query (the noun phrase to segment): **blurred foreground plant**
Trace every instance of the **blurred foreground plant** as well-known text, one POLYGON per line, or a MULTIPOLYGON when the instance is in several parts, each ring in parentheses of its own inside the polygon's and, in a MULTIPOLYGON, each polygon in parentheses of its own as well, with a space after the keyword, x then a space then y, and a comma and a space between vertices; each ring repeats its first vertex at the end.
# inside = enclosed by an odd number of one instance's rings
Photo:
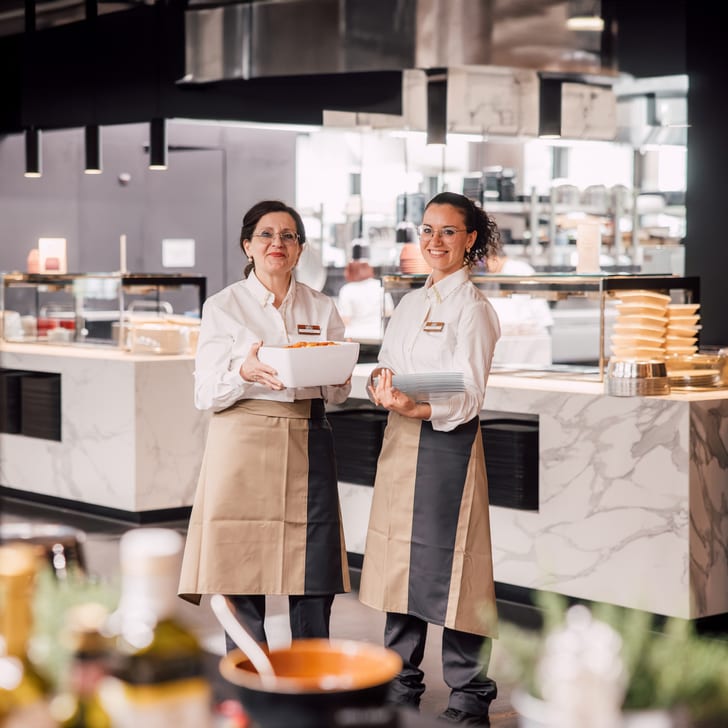
MULTIPOLYGON (((705 637, 696 633, 693 623, 672 617, 661 623, 652 614, 605 604, 596 604, 590 608, 592 619, 609 625, 622 638, 621 657, 627 677, 625 697, 622 706, 623 712, 652 709, 687 710, 692 721, 728 726, 728 641, 720 637, 705 637)), ((542 631, 528 630, 509 623, 502 624, 500 631, 502 648, 490 670, 537 698, 543 698, 543 686, 539 676, 539 666, 544 656, 544 646, 548 636, 564 626, 568 609, 568 600, 555 594, 541 593, 537 604, 544 614, 542 631)))

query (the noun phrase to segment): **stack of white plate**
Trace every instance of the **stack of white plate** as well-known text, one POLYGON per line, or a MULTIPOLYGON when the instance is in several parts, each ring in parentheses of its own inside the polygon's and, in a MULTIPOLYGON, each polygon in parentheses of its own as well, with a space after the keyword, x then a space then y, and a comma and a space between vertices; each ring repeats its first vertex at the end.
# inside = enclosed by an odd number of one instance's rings
MULTIPOLYGON (((411 374, 393 375, 392 380, 393 386, 413 398, 427 401, 434 399, 447 398, 453 394, 465 391, 463 372, 426 372, 411 374)), ((376 387, 376 377, 374 383, 376 387)))
POLYGON ((616 306, 617 314, 611 339, 612 356, 618 359, 664 361, 666 354, 666 332, 668 321, 667 314, 670 296, 653 291, 645 290, 629 290, 618 293, 620 301, 616 306))
POLYGON ((696 303, 670 304, 668 308, 668 319, 666 337, 666 352, 668 356, 682 356, 695 354, 697 350, 697 335, 700 328, 699 322, 700 318, 699 311, 700 304, 696 303))

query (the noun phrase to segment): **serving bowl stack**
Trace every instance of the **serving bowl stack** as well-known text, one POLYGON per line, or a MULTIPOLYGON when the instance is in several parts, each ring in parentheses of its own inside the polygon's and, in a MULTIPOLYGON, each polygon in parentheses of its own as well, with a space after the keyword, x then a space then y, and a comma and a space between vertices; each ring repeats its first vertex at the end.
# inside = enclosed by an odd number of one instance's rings
POLYGON ((697 352, 697 337, 700 326, 699 303, 688 303, 686 304, 670 304, 667 308, 668 318, 666 336, 666 352, 668 356, 681 356, 692 355, 697 352))
POLYGON ((627 290, 619 293, 620 302, 616 305, 617 315, 611 340, 611 349, 613 358, 624 360, 664 361, 666 354, 666 337, 668 322, 668 308, 670 296, 653 291, 645 290, 627 290))
POLYGON ((661 395, 670 394, 670 384, 665 361, 645 360, 624 360, 613 358, 609 360, 605 382, 605 390, 608 395, 619 396, 640 396, 661 395))

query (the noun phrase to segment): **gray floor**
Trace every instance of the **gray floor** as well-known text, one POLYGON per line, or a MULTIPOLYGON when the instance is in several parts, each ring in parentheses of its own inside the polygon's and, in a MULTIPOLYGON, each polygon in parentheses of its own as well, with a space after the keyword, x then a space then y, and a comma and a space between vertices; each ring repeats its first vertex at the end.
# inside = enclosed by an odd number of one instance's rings
MULTIPOLYGON (((133 526, 116 521, 83 516, 71 511, 32 506, 5 499, 1 502, 0 524, 24 521, 71 525, 85 532, 85 554, 88 572, 104 579, 115 580, 118 576, 118 545, 121 534, 133 526)), ((350 594, 336 596, 332 613, 331 637, 381 643, 385 615, 360 604, 355 589, 350 594)), ((449 690, 443 681, 440 663, 441 628, 430 626, 423 666, 427 688, 422 700, 421 711, 424 715, 436 715, 446 707, 449 690)), ((223 634, 205 598, 198 607, 179 600, 178 616, 194 630, 210 654, 221 655, 224 649, 223 634)), ((271 646, 285 645, 290 638, 287 615, 287 599, 274 597, 268 599, 266 628, 271 646)), ((493 725, 502 728, 514 728, 519 724, 510 702, 511 687, 500 680, 498 674, 491 674, 498 684, 499 694, 491 706, 491 720, 493 725)), ((500 645, 495 641, 492 662, 498 664, 500 645)), ((185 523, 160 524, 184 532, 185 523)), ((357 573, 353 573, 353 581, 355 585, 357 573)))

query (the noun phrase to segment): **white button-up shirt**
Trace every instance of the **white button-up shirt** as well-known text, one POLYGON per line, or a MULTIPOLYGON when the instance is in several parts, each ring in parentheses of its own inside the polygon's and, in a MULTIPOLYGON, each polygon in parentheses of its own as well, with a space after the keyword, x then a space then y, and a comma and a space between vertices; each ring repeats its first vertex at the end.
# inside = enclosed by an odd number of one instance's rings
POLYGON ((198 409, 219 411, 230 406, 240 399, 262 399, 291 402, 295 400, 321 398, 333 403, 344 402, 350 391, 350 385, 300 388, 291 388, 275 391, 263 385, 245 381, 240 374, 240 368, 252 345, 260 341, 265 345, 280 346, 303 340, 308 341, 343 340, 345 327, 332 300, 328 297, 293 279, 285 298, 277 310, 274 305, 274 296, 251 272, 248 278, 232 284, 207 299, 203 306, 201 325, 195 362, 195 405, 198 409), (300 327, 319 327, 314 335, 299 335, 300 327))
POLYGON ((500 336, 500 325, 494 309, 484 294, 469 281, 469 269, 464 267, 435 284, 428 278, 423 288, 414 290, 405 295, 395 309, 386 331, 379 357, 379 363, 397 374, 456 371, 464 374, 465 392, 451 395, 448 399, 430 401, 432 428, 439 431, 449 431, 477 415, 483 406, 486 385, 496 343, 500 336))

